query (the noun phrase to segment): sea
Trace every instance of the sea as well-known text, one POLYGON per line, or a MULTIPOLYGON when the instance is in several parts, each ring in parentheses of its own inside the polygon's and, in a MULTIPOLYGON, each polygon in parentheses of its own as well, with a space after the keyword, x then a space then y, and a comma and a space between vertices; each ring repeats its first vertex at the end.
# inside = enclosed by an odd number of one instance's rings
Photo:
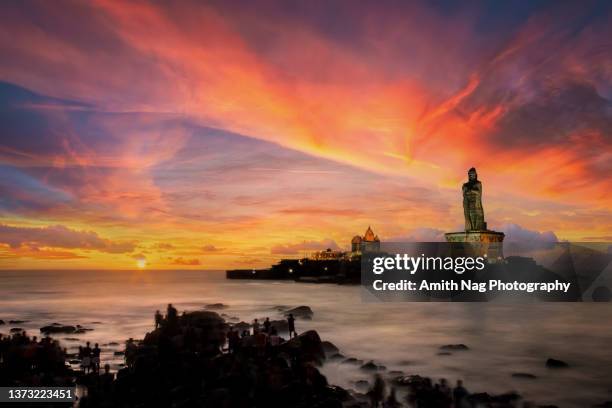
MULTIPOLYGON (((543 405, 584 408, 612 400, 612 305, 607 303, 535 303, 513 304, 476 303, 380 303, 365 301, 361 286, 273 281, 227 280, 223 271, 112 271, 108 270, 0 271, 0 317, 6 324, 0 326, 0 333, 7 334, 13 327, 21 327, 31 335, 40 335, 39 328, 55 322, 94 329, 81 335, 54 335, 71 353, 88 341, 102 346, 102 364, 109 363, 113 370, 120 369, 124 359, 120 353, 127 338, 141 339, 153 328, 155 310, 163 311, 170 302, 180 311, 201 310, 208 304, 223 303, 228 307, 219 311, 229 319, 249 322, 256 318, 283 319, 278 307, 310 306, 314 313, 312 320, 297 320, 297 332, 315 329, 323 339, 334 343, 343 355, 384 365, 387 370, 446 379, 453 384, 460 378, 470 392, 502 393, 516 390, 525 399, 543 405), (552 370, 544 365, 548 357, 568 362, 569 368, 552 370), (439 350, 445 344, 466 344, 470 350, 445 353, 439 350), (515 378, 513 373, 529 373, 537 378, 515 378), (9 324, 9 320, 24 320, 23 324, 9 324)), ((358 390, 358 380, 372 380, 372 374, 361 370, 356 366, 339 362, 326 362, 321 369, 330 383, 358 390)))

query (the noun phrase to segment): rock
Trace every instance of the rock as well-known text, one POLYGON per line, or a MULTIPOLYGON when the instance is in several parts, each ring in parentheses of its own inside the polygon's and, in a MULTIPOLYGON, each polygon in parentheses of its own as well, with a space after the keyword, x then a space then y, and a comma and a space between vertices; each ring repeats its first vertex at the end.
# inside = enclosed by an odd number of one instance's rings
POLYGON ((71 337, 67 337, 62 340, 69 341, 80 341, 80 339, 78 338, 71 337))
POLYGON ((437 355, 440 356, 449 356, 453 354, 449 352, 448 352, 438 352, 437 355))
POLYGON ((14 333, 23 332, 24 330, 24 329, 19 327, 15 327, 10 329, 10 333, 14 333))
POLYGON ((81 360, 77 359, 73 359, 69 360, 69 363, 72 364, 80 364, 81 362, 81 360))
POLYGON ((398 377, 394 379, 394 384, 398 386, 406 386, 418 388, 422 388, 427 383, 428 379, 424 377, 417 375, 409 375, 411 376, 398 377))
POLYGON ((250 330, 251 326, 249 323, 244 322, 240 322, 232 325, 232 327, 240 332, 244 331, 245 330, 250 330))
POLYGON ((360 366, 360 369, 364 371, 373 371, 386 370, 386 367, 384 366, 375 364, 373 361, 370 361, 360 366))
MULTIPOLYGON (((288 324, 287 320, 273 320, 269 323, 271 323, 271 327, 273 327, 279 332, 288 333, 288 324)), ((263 318, 261 321, 263 324, 263 318)))
POLYGON ((27 320, 9 320, 9 324, 22 324, 28 322, 27 320))
POLYGON ((363 360, 358 359, 354 358, 350 357, 352 358, 348 358, 343 361, 342 360, 342 364, 361 365, 363 364, 363 360))
POLYGON ((119 346, 119 343, 117 342, 110 342, 106 344, 109 346, 119 346))
POLYGON ((309 320, 313 317, 313 312, 309 306, 298 306, 298 307, 284 311, 284 315, 287 316, 291 313, 295 318, 299 318, 309 320))
POLYGON ((1 318, 0 321, 0 325, 4 325, 5 323, 1 318))
POLYGON ((340 353, 336 353, 327 358, 331 361, 335 361, 344 360, 345 358, 345 356, 340 353))
POLYGON ((447 344, 449 345, 444 345, 439 348, 439 350, 453 351, 468 350, 469 350, 469 347, 464 344, 447 344))
POLYGON ((393 370, 388 372, 388 374, 391 376, 403 376, 404 374, 404 372, 400 370, 393 370))
POLYGON ((554 359, 552 358, 548 358, 545 365, 549 368, 568 368, 569 364, 561 360, 554 359))
POLYGON ((229 306, 222 304, 224 303, 212 303, 214 304, 209 304, 205 305, 205 308, 209 310, 221 310, 226 308, 229 306))
POLYGON ((513 373, 510 375, 514 378, 532 379, 536 379, 538 377, 534 375, 533 374, 517 372, 518 373, 513 373))
POLYGON ((112 354, 115 356, 122 356, 126 353, 123 351, 116 351, 112 354))
POLYGON ((280 347, 291 355, 299 355, 302 360, 309 361, 313 361, 319 363, 325 359, 325 352, 324 352, 321 340, 317 332, 313 330, 309 330, 297 336, 282 344, 280 347))
POLYGON ((365 389, 369 388, 370 384, 369 381, 365 380, 357 380, 359 381, 355 381, 354 384, 358 389, 365 389))
POLYGON ((68 334, 74 334, 77 330, 78 329, 74 326, 68 325, 63 326, 61 325, 52 325, 48 326, 45 326, 40 328, 40 332, 46 334, 55 334, 59 333, 68 334))
POLYGON ((515 392, 508 392, 508 393, 497 395, 491 395, 487 393, 478 393, 472 394, 467 397, 468 401, 469 401, 477 406, 483 405, 484 406, 493 406, 498 407, 501 403, 502 407, 510 406, 513 406, 516 401, 521 399, 521 396, 515 392))
POLYGON ((329 341, 324 341, 322 342, 323 350, 324 350, 326 354, 335 354, 339 352, 339 350, 334 344, 329 341))

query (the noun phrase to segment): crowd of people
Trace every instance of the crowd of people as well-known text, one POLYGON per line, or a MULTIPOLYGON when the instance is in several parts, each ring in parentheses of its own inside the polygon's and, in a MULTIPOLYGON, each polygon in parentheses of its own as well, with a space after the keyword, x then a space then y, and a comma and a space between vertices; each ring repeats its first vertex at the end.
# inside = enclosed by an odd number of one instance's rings
POLYGON ((25 331, 17 331, 10 336, 0 335, 0 380, 5 384, 10 384, 16 381, 20 381, 36 385, 54 384, 67 372, 65 363, 67 353, 66 349, 61 347, 59 342, 48 337, 44 337, 40 339, 35 336, 30 337, 25 331))
MULTIPOLYGON (((227 349, 229 353, 233 353, 244 347, 254 347, 258 350, 262 351, 271 346, 279 346, 284 340, 279 334, 277 329, 267 316, 262 324, 255 318, 252 324, 252 332, 249 330, 243 330, 240 332, 231 325, 227 333, 227 349)), ((295 329, 295 317, 290 313, 287 318, 287 327, 290 338, 297 336, 295 329)))

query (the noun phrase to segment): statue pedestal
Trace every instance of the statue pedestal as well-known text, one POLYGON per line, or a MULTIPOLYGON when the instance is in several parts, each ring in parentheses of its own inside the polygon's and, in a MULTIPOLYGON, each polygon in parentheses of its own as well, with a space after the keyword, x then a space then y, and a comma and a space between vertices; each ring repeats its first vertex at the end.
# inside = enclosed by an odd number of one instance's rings
POLYGON ((445 233, 446 241, 451 244, 451 249, 454 256, 486 257, 490 264, 503 261, 503 241, 505 234, 500 232, 485 230, 477 230, 473 231, 457 232, 445 233))

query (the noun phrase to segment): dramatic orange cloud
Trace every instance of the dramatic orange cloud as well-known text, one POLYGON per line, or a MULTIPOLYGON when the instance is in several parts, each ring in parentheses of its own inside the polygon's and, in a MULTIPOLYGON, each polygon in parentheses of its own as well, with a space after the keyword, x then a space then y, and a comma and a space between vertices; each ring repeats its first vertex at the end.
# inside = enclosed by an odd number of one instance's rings
POLYGON ((92 234, 104 242, 130 243, 132 247, 118 254, 86 240, 73 247, 37 242, 46 251, 67 249, 78 258, 57 265, 80 267, 133 267, 135 253, 145 256, 149 267, 184 266, 214 268, 241 265, 252 259, 261 267, 305 243, 333 242, 344 248, 349 238, 371 224, 383 239, 458 228, 462 220, 459 189, 469 167, 476 166, 485 186, 485 210, 490 226, 521 225, 569 239, 610 235, 612 203, 612 58, 607 41, 611 34, 610 8, 591 5, 499 5, 495 11, 474 5, 448 8, 428 3, 337 4, 253 2, 124 2, 102 0, 90 2, 32 2, 7 4, 0 12, 0 117, 5 125, 0 141, 0 212, 2 255, 7 267, 45 266, 31 246, 53 229, 92 234), (12 239, 18 229, 25 237, 12 239))

